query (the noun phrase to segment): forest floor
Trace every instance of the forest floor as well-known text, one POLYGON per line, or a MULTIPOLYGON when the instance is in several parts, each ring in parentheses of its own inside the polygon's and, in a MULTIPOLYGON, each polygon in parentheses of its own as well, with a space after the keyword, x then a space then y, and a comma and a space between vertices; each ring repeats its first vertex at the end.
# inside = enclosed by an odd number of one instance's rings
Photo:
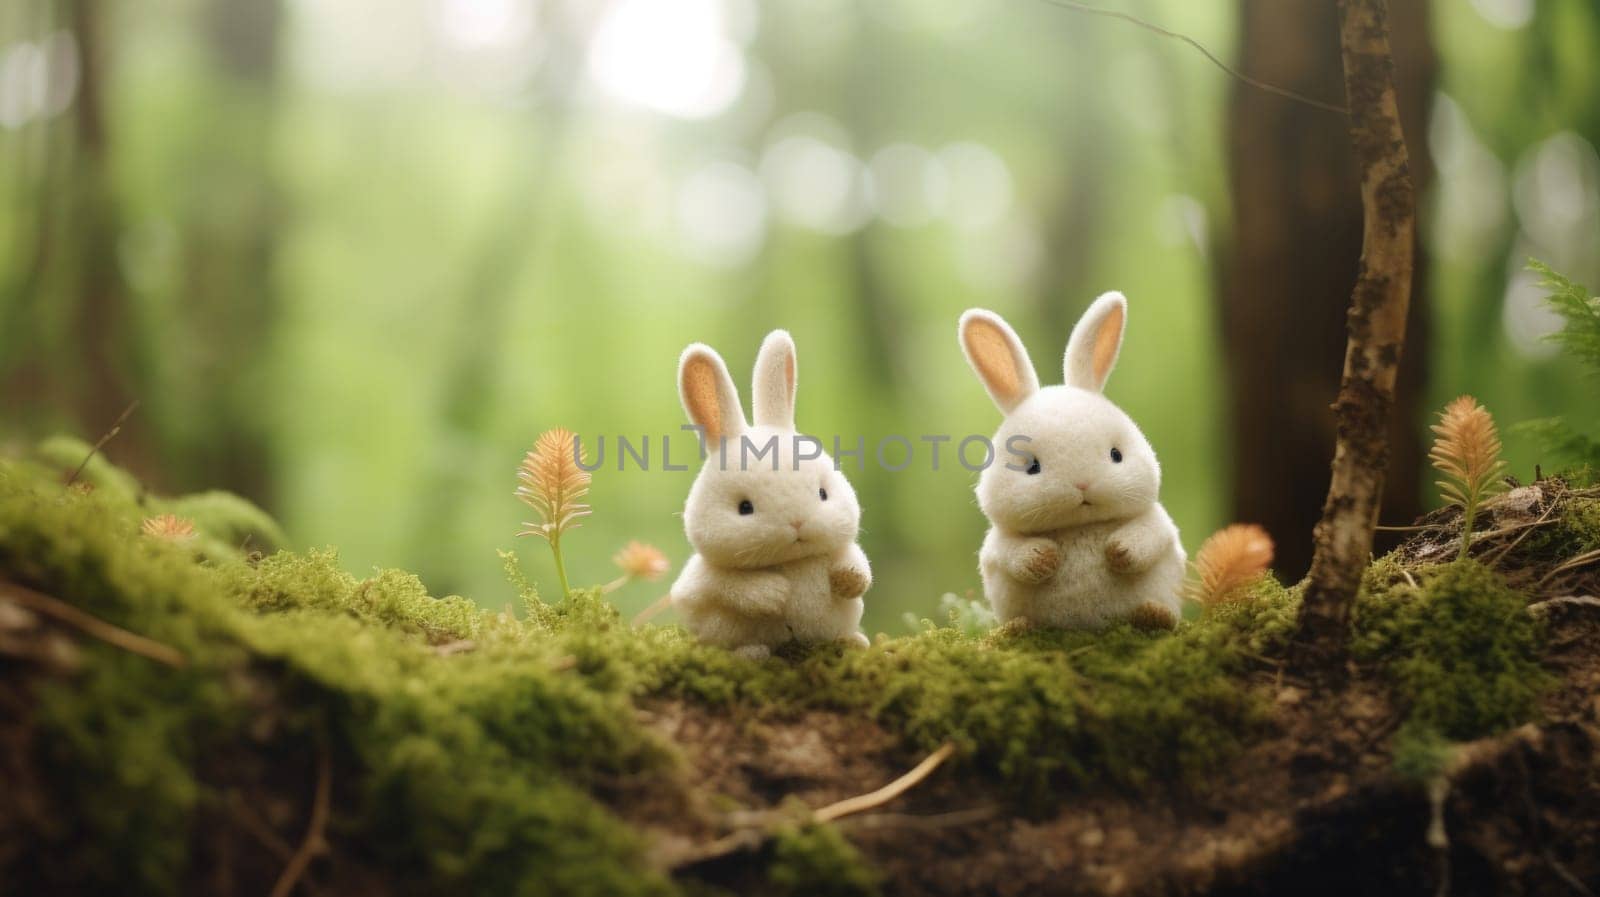
POLYGON ((159 499, 100 460, 65 487, 77 444, 66 443, 27 459, 0 460, 0 878, 22 893, 527 893, 1024 894, 1311 893, 1594 894, 1600 886, 1600 491, 1553 478, 1512 490, 1481 517, 1469 560, 1457 560, 1460 514, 1439 511, 1368 572, 1343 676, 1308 678, 1286 660, 1298 592, 1266 580, 1239 603, 1182 623, 1176 633, 973 633, 938 625, 858 651, 799 648, 758 664, 693 644, 675 627, 627 625, 592 590, 547 603, 507 564, 523 613, 487 613, 461 598, 433 598, 403 571, 351 578, 329 554, 267 553, 282 536, 260 512, 227 496, 159 499), (140 535, 140 523, 161 512, 195 520, 193 537, 140 535), (856 801, 920 766, 924 775, 891 799, 856 801))

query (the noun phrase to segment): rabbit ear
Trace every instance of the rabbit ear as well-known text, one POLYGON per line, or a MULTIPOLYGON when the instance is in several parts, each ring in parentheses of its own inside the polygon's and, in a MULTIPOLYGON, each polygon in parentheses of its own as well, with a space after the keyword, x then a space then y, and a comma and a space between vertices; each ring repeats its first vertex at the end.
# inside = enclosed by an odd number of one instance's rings
POLYGON ((697 343, 689 346, 681 356, 678 376, 681 401, 691 422, 704 428, 704 439, 708 445, 726 437, 736 437, 745 431, 746 423, 736 388, 721 357, 710 347, 697 343))
POLYGON ((753 411, 755 425, 794 430, 794 415, 796 392, 796 350, 793 340, 785 330, 775 330, 766 337, 757 356, 753 377, 753 411))
POLYGON ((1064 360, 1064 377, 1067 385, 1097 392, 1102 390, 1119 354, 1126 320, 1127 299, 1119 292, 1106 292, 1098 297, 1085 312, 1073 330, 1066 349, 1064 360))
POLYGON ((1008 413, 1039 390, 1038 379, 1027 352, 1011 327, 995 313, 981 309, 970 309, 962 315, 959 325, 959 341, 969 363, 993 400, 1003 413, 1008 413))

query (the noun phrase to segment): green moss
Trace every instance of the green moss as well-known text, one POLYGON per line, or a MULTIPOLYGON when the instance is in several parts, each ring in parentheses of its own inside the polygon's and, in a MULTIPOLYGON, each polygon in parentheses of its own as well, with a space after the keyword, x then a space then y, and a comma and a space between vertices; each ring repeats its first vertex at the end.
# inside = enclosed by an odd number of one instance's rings
POLYGON ((1574 497, 1566 499, 1561 515, 1533 530, 1519 549, 1519 556, 1537 558, 1547 561, 1558 561, 1600 547, 1600 499, 1574 497))
POLYGON ((1415 782, 1424 783, 1434 780, 1444 771, 1450 760, 1454 744, 1427 725, 1408 722, 1397 731, 1394 739, 1393 762, 1395 772, 1403 778, 1415 782))
POLYGON ((1196 783, 1264 723, 1264 704, 1239 676, 1255 655, 1274 649, 1291 628, 1297 597, 1270 580, 1249 600, 1179 628, 1174 635, 1148 635, 1123 625, 1103 633, 1042 631, 1018 635, 977 636, 952 628, 935 628, 856 652, 829 646, 787 651, 783 657, 758 664, 655 634, 643 678, 644 690, 721 706, 741 706, 781 715, 803 709, 826 709, 871 716, 924 751, 954 741, 968 767, 998 779, 1015 794, 1043 803, 1067 787, 1104 785, 1137 788, 1159 779, 1196 783))
POLYGON ((773 894, 797 897, 871 897, 880 893, 879 878, 849 842, 833 826, 808 824, 787 827, 777 832, 773 845, 773 859, 768 872, 773 894))
POLYGON ((458 596, 434 598, 415 575, 399 570, 378 571, 373 577, 358 580, 339 567, 336 551, 316 549, 304 555, 282 553, 263 559, 257 567, 232 566, 231 593, 244 607, 259 611, 320 610, 423 635, 431 643, 473 638, 495 622, 474 603, 458 596))
POLYGON ((197 530, 234 548, 265 554, 289 546, 289 541, 278 523, 258 506, 232 493, 212 490, 171 499, 151 499, 147 501, 152 513, 170 513, 193 521, 197 530))
POLYGON ((134 477, 112 464, 103 454, 96 452, 90 457, 92 446, 83 440, 67 436, 54 436, 44 440, 34 447, 31 458, 47 481, 57 473, 61 482, 83 463, 76 482, 92 487, 101 497, 128 508, 138 507, 145 516, 170 513, 191 520, 202 538, 216 541, 219 547, 267 553, 288 546, 289 542, 278 523, 258 506, 232 493, 214 490, 173 498, 165 498, 148 493, 134 477))
POLYGON ((1372 567, 1356 606, 1353 650, 1357 660, 1378 665, 1392 682, 1399 701, 1407 708, 1409 721, 1456 740, 1478 737, 1530 720, 1549 678, 1539 665, 1540 626, 1526 611, 1526 601, 1493 571, 1470 559, 1415 572, 1416 588, 1395 575, 1395 561, 1386 559, 1372 567))
MULTIPOLYGON (((57 859, 52 868, 34 872, 64 889, 165 894, 184 875, 199 808, 215 796, 204 772, 215 759, 287 751, 305 756, 324 749, 341 758, 339 788, 355 796, 335 811, 338 830, 363 832, 376 860, 439 893, 669 893, 673 885, 646 865, 641 838, 592 795, 602 784, 623 776, 674 775, 673 755, 635 724, 624 679, 557 669, 564 646, 522 624, 474 609, 461 599, 431 599, 412 576, 388 572, 360 581, 337 570, 330 554, 278 555, 255 568, 239 560, 199 563, 189 549, 138 535, 139 509, 126 496, 98 490, 87 496, 66 490, 50 469, 0 463, 0 574, 69 600, 93 614, 174 647, 189 660, 180 671, 93 641, 84 641, 82 673, 42 688, 36 705, 41 761, 74 813, 72 827, 31 833, 37 840, 13 855, 57 859), (466 635, 477 640, 475 651, 438 658, 427 643, 466 635), (252 727, 270 705, 278 732, 268 744, 252 727)), ((299 795, 309 782, 279 783, 299 795)))

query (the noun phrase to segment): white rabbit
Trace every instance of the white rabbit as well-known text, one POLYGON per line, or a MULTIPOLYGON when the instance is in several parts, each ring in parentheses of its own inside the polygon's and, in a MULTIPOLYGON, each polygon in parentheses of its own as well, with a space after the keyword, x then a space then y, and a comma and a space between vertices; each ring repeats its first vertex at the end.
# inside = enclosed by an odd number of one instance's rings
POLYGON ((1127 619, 1142 628, 1171 628, 1178 618, 1186 559, 1175 525, 1158 500, 1160 469, 1152 448, 1133 421, 1101 392, 1120 350, 1128 303, 1122 294, 1112 291, 1097 298, 1073 329, 1064 358, 1065 385, 1040 388, 1034 368, 1016 333, 996 313, 972 308, 960 318, 959 341, 970 364, 1005 418, 994 438, 995 459, 981 474, 976 492, 980 506, 992 524, 980 552, 980 569, 987 596, 1000 621, 1053 627, 1098 628, 1127 619))
POLYGON ((771 648, 787 641, 869 643, 858 628, 871 575, 867 558, 856 543, 860 511, 853 489, 815 439, 797 436, 794 423, 797 353, 787 331, 769 333, 759 351, 753 378, 755 427, 746 424, 737 391, 720 356, 708 346, 693 343, 680 357, 679 394, 690 421, 703 428, 705 463, 689 494, 684 515, 686 534, 695 551, 671 589, 671 604, 682 612, 687 628, 701 641, 730 648, 755 660, 767 656, 771 648))

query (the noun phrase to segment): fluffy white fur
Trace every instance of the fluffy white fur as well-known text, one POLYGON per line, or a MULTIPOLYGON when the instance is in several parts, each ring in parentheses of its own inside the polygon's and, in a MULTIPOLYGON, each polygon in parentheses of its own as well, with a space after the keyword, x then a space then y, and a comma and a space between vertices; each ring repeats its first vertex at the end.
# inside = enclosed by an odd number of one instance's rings
POLYGON ((794 423, 796 364, 794 343, 781 329, 768 335, 758 355, 753 380, 755 426, 746 424, 735 387, 720 356, 708 346, 693 344, 684 352, 679 365, 679 391, 690 421, 705 428, 707 457, 687 499, 684 516, 687 537, 696 551, 670 590, 672 605, 682 612, 687 628, 699 639, 758 659, 786 641, 868 643, 859 629, 864 594, 872 582, 869 561, 856 543, 860 509, 851 485, 815 441, 796 442, 794 423), (753 512, 741 515, 740 503, 749 501, 753 512))
POLYGON ((968 310, 961 319, 958 332, 963 353, 1006 418, 994 437, 996 460, 981 474, 976 491, 980 507, 992 524, 980 552, 980 569, 987 597, 1000 620, 1055 627, 1098 628, 1122 620, 1177 622, 1186 560, 1175 525, 1158 501, 1160 470, 1152 448, 1130 417, 1100 393, 1119 352, 1127 302, 1119 292, 1100 295, 1074 327, 1064 359, 1065 385, 1040 388, 1031 361, 1016 334, 997 314, 981 309, 968 310), (1039 461, 1037 473, 1026 472, 1032 459, 1039 461))

